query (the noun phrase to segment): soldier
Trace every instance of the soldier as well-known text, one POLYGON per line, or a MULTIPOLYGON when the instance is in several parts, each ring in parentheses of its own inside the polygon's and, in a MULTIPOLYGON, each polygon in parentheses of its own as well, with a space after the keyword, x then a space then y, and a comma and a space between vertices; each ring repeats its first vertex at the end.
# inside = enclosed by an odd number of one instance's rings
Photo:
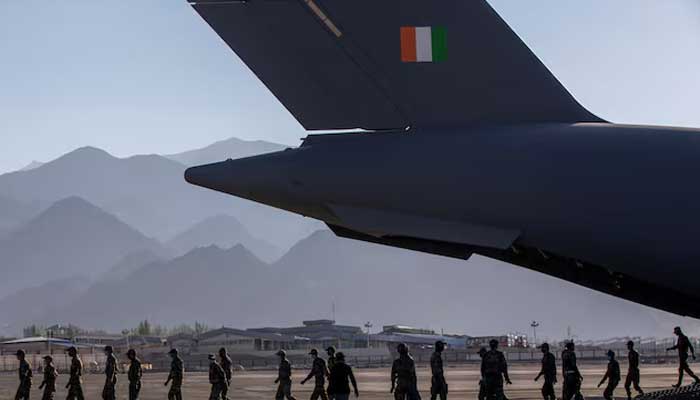
POLYGON ((565 349, 562 353, 563 390, 563 395, 562 400, 571 400, 574 396, 578 399, 582 399, 580 392, 580 386, 583 378, 578 369, 576 363, 575 346, 573 341, 565 343, 565 349))
MULTIPOLYGON (((483 370, 480 374, 479 387, 478 400, 485 400, 486 398, 486 392, 484 382, 483 370)), ((487 351, 486 347, 481 347, 478 352, 479 355, 483 363, 484 356, 486 355, 487 351)))
POLYGON ((390 393, 393 393, 395 400, 419 400, 420 396, 417 389, 417 379, 415 367, 415 363, 409 352, 408 345, 401 343, 396 347, 399 357, 393 362, 391 372, 391 386, 390 393))
POLYGON ((134 349, 128 349, 127 356, 130 361, 130 365, 128 370, 129 390, 129 400, 138 400, 141 388, 142 368, 140 360, 136 357, 136 353, 134 349))
POLYGON ((684 372, 686 372, 694 379, 696 384, 700 383, 700 379, 696 376, 690 368, 688 362, 688 351, 690 351, 694 361, 696 358, 693 347, 687 336, 683 334, 680 327, 674 327, 674 334, 678 337, 677 344, 667 349, 667 351, 678 349, 679 359, 679 376, 677 384, 673 385, 675 387, 680 387, 682 383, 684 372))
POLYGON ((549 343, 543 343, 540 347, 543 357, 541 363, 541 370, 534 380, 537 381, 540 377, 544 376, 544 383, 541 390, 542 395, 544 400, 556 400, 556 397, 554 389, 554 385, 557 381, 556 376, 556 363, 554 355, 550 351, 549 343))
POLYGON ((486 398, 490 399, 503 400, 505 397, 503 386, 504 379, 507 384, 512 384, 508 374, 506 360, 504 354, 498 350, 498 340, 492 339, 489 343, 490 350, 485 353, 482 359, 481 367, 481 371, 483 378, 485 394, 486 398))
POLYGON ((20 349, 16 351, 16 356, 19 362, 19 378, 20 382, 15 396, 15 400, 29 400, 32 382, 32 375, 33 377, 31 366, 26 360, 26 354, 24 350, 20 349))
POLYGON ((288 400, 296 400, 291 394, 291 390, 292 382, 291 377, 292 373, 291 369, 291 365, 286 357, 286 353, 284 350, 280 350, 275 354, 280 358, 280 362, 278 370, 278 377, 275 382, 278 386, 275 398, 276 400, 280 400, 284 398, 288 400))
POLYGON ((333 394, 337 400, 349 400, 350 390, 348 380, 353 385, 355 397, 359 397, 359 393, 356 380, 351 367, 345 363, 345 357, 342 352, 338 352, 336 356, 336 361, 329 374, 329 392, 333 394))
POLYGON ((325 361, 318 356, 318 349, 312 348, 309 353, 313 360, 312 368, 307 377, 301 381, 302 386, 313 377, 315 380, 315 386, 310 398, 312 400, 317 400, 319 397, 324 400, 328 400, 325 388, 325 379, 329 374, 325 361))
POLYGON ((435 400, 439 394, 441 400, 446 400, 448 392, 448 386, 444 376, 443 361, 441 355, 445 348, 446 343, 440 340, 435 342, 435 350, 432 355, 430 361, 432 377, 431 382, 431 400, 435 400))
MULTIPOLYGON (((328 354, 327 363, 327 369, 330 371, 335 364, 336 360, 335 354, 336 350, 334 346, 329 346, 326 350, 327 356, 328 354)), ((330 381, 329 383, 329 388, 328 393, 327 393, 330 400, 334 400, 334 395, 332 391, 330 389, 330 381)))
POLYGON ((223 369, 216 360, 216 356, 213 354, 208 354, 208 360, 210 361, 209 370, 209 381, 211 385, 211 390, 209 400, 220 400, 222 395, 223 390, 226 385, 226 378, 225 373, 223 369))
POLYGON ((233 364, 231 359, 228 355, 226 349, 222 347, 219 350, 220 364, 225 374, 226 380, 226 384, 223 389, 222 396, 223 400, 229 400, 228 395, 231 386, 232 380, 232 374, 233 364))
POLYGON ((43 389, 42 400, 54 400, 54 394, 56 391, 56 379, 58 374, 53 364, 53 360, 52 356, 48 355, 44 357, 43 380, 39 387, 40 390, 43 389))
POLYGON ((615 354, 612 350, 608 350, 607 355, 609 360, 606 372, 605 374, 597 386, 600 387, 607 379, 608 385, 604 391, 603 395, 606 400, 613 400, 614 391, 621 379, 620 367, 619 364, 615 358, 615 354))
POLYGON ((170 389, 168 393, 168 400, 182 400, 182 387, 184 372, 183 360, 178 356, 178 350, 173 348, 168 353, 172 358, 170 372, 164 385, 167 386, 172 381, 170 389))
POLYGON ((628 400, 632 400, 631 393, 631 386, 633 385, 635 389, 640 395, 644 394, 640 386, 639 354, 634 348, 634 342, 630 340, 627 342, 628 354, 628 371, 625 382, 624 386, 627 394, 628 400))
POLYGON ((116 358, 113 353, 113 347, 108 345, 104 349, 105 355, 107 356, 106 360, 105 371, 105 382, 102 394, 102 398, 105 400, 116 400, 116 392, 115 388, 117 381, 118 367, 118 363, 116 358))
POLYGON ((69 380, 65 387, 68 391, 67 400, 84 400, 84 397, 82 387, 82 372, 83 366, 79 356, 75 347, 70 347, 67 351, 71 359, 71 364, 69 376, 69 380))

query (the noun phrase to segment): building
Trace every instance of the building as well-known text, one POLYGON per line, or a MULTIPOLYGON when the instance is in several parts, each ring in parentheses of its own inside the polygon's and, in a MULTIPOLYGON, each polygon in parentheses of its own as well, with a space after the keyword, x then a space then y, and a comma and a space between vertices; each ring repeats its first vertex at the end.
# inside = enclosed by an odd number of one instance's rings
POLYGON ((197 335, 181 333, 167 338, 167 345, 172 348, 176 348, 184 354, 202 354, 217 353, 220 348, 224 347, 231 353, 251 353, 261 351, 269 352, 284 349, 306 348, 309 339, 276 333, 261 332, 223 327, 197 335))
POLYGON ((465 349, 468 336, 460 335, 450 335, 438 334, 434 331, 429 329, 416 328, 402 325, 385 325, 381 333, 370 335, 370 341, 375 344, 383 346, 388 346, 392 353, 396 345, 400 343, 405 343, 415 350, 420 349, 432 349, 437 341, 444 341, 449 349, 465 349))
POLYGON ((361 328, 357 326, 337 325, 334 320, 321 319, 319 320, 310 320, 302 322, 302 326, 282 328, 276 327, 271 327, 248 329, 251 332, 286 335, 306 339, 305 345, 312 347, 325 348, 332 345, 341 348, 348 348, 367 347, 367 334, 363 332, 361 328))
POLYGON ((469 337, 466 341, 466 346, 469 348, 489 347, 489 342, 494 339, 498 341, 500 348, 527 348, 529 344, 527 335, 516 333, 511 333, 511 334, 496 336, 487 336, 469 337))
POLYGON ((69 340, 55 337, 50 338, 40 336, 36 337, 30 337, 7 341, 0 343, 0 355, 8 355, 15 354, 17 350, 22 349, 28 354, 63 354, 67 348, 74 346, 82 352, 87 352, 91 353, 95 351, 94 346, 77 344, 69 340))

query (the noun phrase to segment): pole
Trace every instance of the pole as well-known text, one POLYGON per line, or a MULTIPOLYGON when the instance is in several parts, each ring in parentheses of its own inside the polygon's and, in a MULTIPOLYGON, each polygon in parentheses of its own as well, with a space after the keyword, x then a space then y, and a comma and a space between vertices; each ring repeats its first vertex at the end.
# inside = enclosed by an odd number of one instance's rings
POLYGON ((533 329, 533 343, 536 347, 537 345, 537 339, 536 332, 536 328, 540 325, 539 322, 533 320, 531 324, 530 325, 533 329))
POLYGON ((364 325, 366 329, 367 327, 367 347, 369 350, 370 346, 370 329, 373 325, 369 321, 364 325))

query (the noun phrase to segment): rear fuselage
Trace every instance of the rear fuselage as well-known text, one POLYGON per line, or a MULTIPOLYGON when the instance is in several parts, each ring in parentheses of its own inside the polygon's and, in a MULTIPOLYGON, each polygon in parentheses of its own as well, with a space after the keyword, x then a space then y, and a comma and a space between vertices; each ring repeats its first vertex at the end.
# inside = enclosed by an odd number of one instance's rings
POLYGON ((700 236, 700 189, 695 181, 700 168, 700 130, 617 125, 604 123, 582 123, 475 127, 458 131, 424 131, 309 136, 301 148, 191 169, 187 175, 191 182, 343 226, 344 222, 332 211, 334 205, 376 210, 518 231, 519 235, 514 244, 597 265, 653 285, 690 296, 697 296, 693 278, 700 250, 694 240, 700 236))

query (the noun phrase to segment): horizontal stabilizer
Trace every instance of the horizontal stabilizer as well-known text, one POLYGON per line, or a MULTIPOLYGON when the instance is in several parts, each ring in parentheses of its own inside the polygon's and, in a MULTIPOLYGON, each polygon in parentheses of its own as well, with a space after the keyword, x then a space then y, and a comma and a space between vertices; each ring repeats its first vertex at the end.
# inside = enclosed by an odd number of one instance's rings
POLYGON ((451 221, 447 221, 405 214, 376 210, 334 205, 328 206, 341 222, 344 227, 378 237, 389 236, 409 237, 437 241, 500 249, 508 249, 521 233, 517 230, 491 227, 451 221))
POLYGON ((351 0, 268 0, 226 1, 208 0, 191 3, 195 9, 277 97, 306 129, 401 129, 411 126, 419 128, 452 128, 485 123, 565 122, 602 122, 577 102, 488 4, 485 0, 351 0))

